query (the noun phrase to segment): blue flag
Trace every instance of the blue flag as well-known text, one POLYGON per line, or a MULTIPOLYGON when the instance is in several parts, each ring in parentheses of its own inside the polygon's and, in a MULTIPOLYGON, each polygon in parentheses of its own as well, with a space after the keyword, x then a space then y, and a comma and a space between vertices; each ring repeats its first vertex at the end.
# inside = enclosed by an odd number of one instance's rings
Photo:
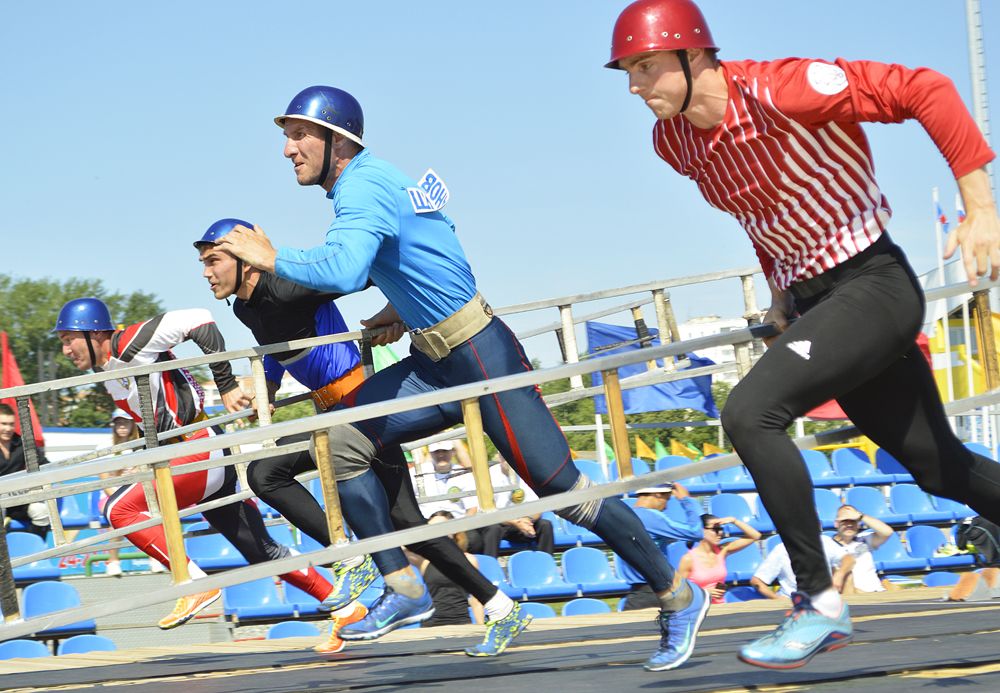
MULTIPOLYGON (((629 414, 653 411, 688 408, 698 410, 713 418, 717 418, 719 413, 711 394, 711 375, 705 375, 688 379, 623 390, 624 411, 629 414)), ((586 325, 589 353, 599 352, 601 356, 641 349, 639 343, 627 344, 610 349, 598 349, 604 346, 626 342, 632 342, 637 339, 635 328, 587 321, 586 325)), ((646 362, 642 362, 629 366, 618 368, 620 379, 646 372, 646 362)), ((687 354, 692 369, 715 364, 710 359, 697 357, 693 354, 687 354)), ((598 395, 595 399, 596 413, 607 413, 605 398, 598 395)), ((603 381, 600 372, 591 374, 593 386, 601 385, 603 381)), ((649 329, 650 334, 654 339, 651 344, 656 347, 660 344, 657 330, 649 329)), ((658 365, 663 366, 662 360, 657 360, 658 365)))

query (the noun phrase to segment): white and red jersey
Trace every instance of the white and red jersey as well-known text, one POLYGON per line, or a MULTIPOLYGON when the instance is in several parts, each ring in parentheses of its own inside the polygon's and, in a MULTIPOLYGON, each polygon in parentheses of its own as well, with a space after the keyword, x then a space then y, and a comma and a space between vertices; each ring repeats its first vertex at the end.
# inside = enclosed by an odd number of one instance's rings
POLYGON ((655 123, 652 140, 657 154, 679 172, 693 179, 710 205, 734 215, 750 236, 765 274, 781 289, 827 271, 869 247, 886 229, 892 211, 876 182, 870 147, 859 123, 870 122, 890 123, 915 118, 924 126, 958 178, 990 162, 994 156, 948 78, 929 69, 838 59, 835 63, 794 58, 770 62, 720 62, 730 91, 724 122, 710 130, 697 129, 683 115, 655 123))
MULTIPOLYGON (((170 349, 189 339, 195 342, 204 353, 217 353, 225 350, 224 341, 209 311, 201 308, 166 312, 145 322, 137 323, 114 333, 111 340, 111 355, 103 370, 110 371, 130 366, 151 364, 175 359, 170 349)), ((150 386, 154 404, 156 432, 169 431, 191 423, 204 409, 204 392, 188 370, 180 368, 175 370, 150 374, 150 386)), ((144 428, 137 384, 133 377, 106 381, 104 385, 118 407, 129 413, 139 426, 144 428)), ((210 365, 220 393, 228 392, 237 386, 228 361, 210 365)))

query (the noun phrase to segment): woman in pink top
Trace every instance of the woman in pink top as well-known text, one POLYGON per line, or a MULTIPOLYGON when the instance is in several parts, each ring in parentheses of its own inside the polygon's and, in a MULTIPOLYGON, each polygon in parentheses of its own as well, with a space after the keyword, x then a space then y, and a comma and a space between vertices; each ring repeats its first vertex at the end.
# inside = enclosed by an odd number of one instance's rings
POLYGON ((682 557, 676 574, 677 580, 688 579, 709 591, 712 603, 722 603, 725 591, 724 585, 727 573, 726 556, 752 545, 761 538, 760 532, 747 524, 733 517, 719 518, 710 514, 703 514, 701 518, 703 527, 703 539, 682 557), (744 537, 722 544, 726 524, 733 524, 743 532, 744 537))

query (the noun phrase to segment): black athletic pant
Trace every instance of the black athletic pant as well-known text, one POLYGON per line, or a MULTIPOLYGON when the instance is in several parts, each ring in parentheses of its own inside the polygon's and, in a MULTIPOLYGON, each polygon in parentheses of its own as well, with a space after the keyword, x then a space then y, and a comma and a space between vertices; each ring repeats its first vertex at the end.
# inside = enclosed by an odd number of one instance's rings
POLYGON ((482 546, 482 553, 496 558, 499 554, 499 543, 505 539, 516 544, 534 544, 534 550, 554 554, 554 529, 552 523, 546 519, 540 518, 534 521, 535 535, 531 536, 523 533, 512 525, 500 523, 479 529, 482 546))
MULTIPOLYGON (((309 452, 302 452, 265 458, 252 462, 248 469, 248 480, 253 491, 278 511, 294 525, 324 546, 331 544, 324 510, 308 490, 293 478, 297 475, 317 468, 309 452)), ((396 446, 383 451, 386 459, 375 458, 371 467, 384 487, 390 508, 390 516, 394 528, 398 530, 428 524, 419 508, 401 449, 396 446)), ((497 593, 497 588, 472 565, 454 541, 447 537, 440 537, 407 545, 410 550, 428 560, 442 573, 484 604, 497 593)), ((308 440, 310 434, 300 434, 279 439, 279 445, 308 440)), ((345 515, 347 522, 355 527, 365 519, 345 515)))
POLYGON ((930 368, 915 341, 923 320, 924 302, 921 289, 901 250, 884 237, 868 250, 821 276, 792 286, 799 318, 776 340, 750 372, 732 391, 722 413, 722 424, 740 458, 753 476, 758 492, 789 553, 799 590, 813 595, 831 586, 831 578, 820 542, 820 528, 807 467, 785 431, 793 421, 815 407, 835 397, 857 428, 900 461, 926 492, 964 502, 989 519, 1000 523, 1000 465, 968 451, 950 429, 930 368))

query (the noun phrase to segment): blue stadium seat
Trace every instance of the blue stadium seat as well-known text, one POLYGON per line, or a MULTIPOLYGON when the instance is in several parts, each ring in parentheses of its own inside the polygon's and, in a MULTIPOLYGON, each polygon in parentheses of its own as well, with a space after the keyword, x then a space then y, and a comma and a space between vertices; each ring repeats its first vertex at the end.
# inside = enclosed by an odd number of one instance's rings
POLYGON ((286 524, 279 524, 266 527, 270 535, 276 542, 285 546, 293 547, 296 543, 292 535, 290 526, 286 524))
MULTIPOLYGON (((60 611, 80 606, 81 602, 76 589, 70 584, 59 582, 46 581, 30 584, 23 591, 23 607, 22 614, 25 619, 29 619, 53 612, 60 611)), ((91 619, 63 626, 59 626, 36 633, 37 637, 71 635, 96 632, 96 623, 91 619)))
POLYGON ((894 479, 894 483, 913 483, 913 477, 905 467, 894 457, 886 451, 880 448, 876 450, 875 459, 875 466, 880 472, 893 475, 894 479))
POLYGON ((585 475, 592 481, 596 483, 606 483, 608 479, 607 475, 599 462, 592 460, 577 459, 573 461, 578 470, 585 475))
POLYGON ((721 493, 732 493, 747 492, 756 490, 755 484, 746 469, 741 465, 718 470, 715 474, 715 479, 719 485, 719 489, 721 493))
POLYGON ((923 585, 929 587, 951 586, 957 584, 961 576, 956 573, 941 571, 933 571, 923 576, 923 585))
POLYGON ((769 553, 778 545, 782 543, 782 539, 779 534, 775 534, 768 537, 765 541, 764 547, 764 551, 765 557, 769 553))
POLYGON ((951 499, 943 498, 931 495, 930 497, 934 506, 938 510, 951 513, 953 520, 960 521, 975 516, 978 514, 966 504, 951 499))
POLYGON ((556 617, 556 613, 552 607, 547 604, 535 602, 522 602, 520 606, 523 612, 529 614, 535 619, 556 617))
POLYGON ((16 658, 34 658, 51 656, 51 653, 46 645, 38 641, 25 639, 17 639, 0 643, 0 660, 4 660, 16 658))
POLYGON ((266 634, 267 640, 297 637, 318 637, 320 633, 319 629, 314 625, 310 623, 302 621, 284 621, 273 625, 269 628, 266 634))
POLYGON ((929 564, 927 559, 912 556, 906 552, 897 534, 893 534, 878 548, 874 550, 873 555, 878 570, 882 572, 914 570, 922 570, 927 568, 929 564))
MULTIPOLYGON (((283 586, 284 590, 284 602, 292 606, 298 615, 309 615, 320 613, 319 607, 320 601, 314 596, 290 583, 285 581, 283 586)), ((323 567, 317 567, 316 569, 328 582, 332 582, 333 578, 330 570, 323 567)))
MULTIPOLYGON (((718 482, 716 481, 714 472, 678 480, 693 494, 709 493, 718 493, 718 482)), ((659 471, 692 463, 692 459, 677 455, 668 455, 657 460, 654 465, 654 470, 659 471)))
MULTIPOLYGON (((756 520, 748 503, 742 496, 731 493, 721 493, 709 498, 709 513, 719 517, 731 516, 746 523, 753 525, 756 520)), ((726 526, 727 533, 742 533, 736 526, 726 526)))
POLYGON ((962 566, 974 566, 975 560, 971 554, 957 554, 949 556, 935 556, 935 552, 946 543, 946 536, 937 528, 925 525, 917 525, 907 529, 905 534, 908 552, 912 556, 925 559, 929 562, 931 568, 962 566))
POLYGON ((836 487, 845 486, 851 483, 850 477, 845 478, 837 475, 830 465, 826 456, 819 450, 806 449, 800 451, 815 487, 836 487))
POLYGON ((846 503, 853 506, 863 513, 877 518, 889 524, 904 524, 910 521, 907 514, 894 513, 890 511, 886 503, 884 495, 880 489, 862 486, 849 489, 845 495, 846 503))
MULTIPOLYGON (((634 476, 640 476, 649 473, 651 470, 649 464, 644 460, 640 458, 631 458, 631 465, 634 476)), ((609 474, 611 480, 618 480, 618 467, 616 462, 609 462, 609 474)))
POLYGON ((561 616, 569 616, 588 615, 610 613, 611 611, 610 606, 601 600, 585 597, 570 600, 563 605, 561 616))
POLYGON ((88 634, 84 634, 71 637, 61 642, 58 647, 57 652, 58 655, 80 654, 97 651, 116 651, 117 647, 113 641, 103 636, 88 634))
POLYGON ((565 520, 551 511, 542 512, 542 517, 549 520, 552 524, 553 528, 553 539, 555 547, 566 548, 579 545, 579 533, 567 530, 565 520))
MULTIPOLYGON (((32 562, 13 569, 14 581, 19 584, 43 580, 59 580, 61 576, 57 560, 52 558, 32 562)), ((26 532, 10 532, 7 536, 8 552, 11 559, 36 553, 48 548, 46 542, 37 535, 26 532)))
POLYGON ((675 570, 679 567, 680 561, 690 548, 685 541, 673 541, 667 547, 667 557, 670 564, 675 570))
POLYGON ((892 511, 898 514, 907 514, 912 524, 920 523, 949 522, 954 518, 951 511, 939 510, 934 507, 928 495, 916 485, 904 483, 895 485, 890 488, 890 503, 892 511))
POLYGON ((476 554, 479 570, 490 582, 499 588, 502 592, 515 599, 519 599, 524 597, 524 591, 513 588, 510 584, 499 563, 495 557, 480 554, 476 554))
POLYGON ((533 598, 538 597, 545 598, 552 597, 577 596, 578 590, 577 585, 566 582, 561 575, 552 555, 544 552, 534 551, 521 551, 511 556, 507 568, 511 585, 518 589, 523 589, 527 596, 533 598))
POLYGON ((234 616, 240 620, 276 618, 293 616, 295 611, 294 605, 283 601, 278 594, 273 578, 268 577, 223 588, 223 601, 224 613, 228 616, 234 616))
POLYGON ((842 504, 841 497, 835 492, 829 489, 814 489, 813 493, 819 519, 823 528, 828 529, 833 527, 837 511, 842 504))
POLYGON ((760 546, 756 543, 742 550, 727 556, 726 563, 727 573, 726 582, 748 582, 763 560, 760 550, 760 546))
POLYGON ((895 475, 882 473, 876 470, 869 460, 868 456, 861 450, 856 448, 841 448, 834 450, 832 457, 833 466, 838 476, 850 478, 853 485, 882 485, 894 483, 895 475))
POLYGON ((760 594, 756 588, 744 585, 745 586, 736 586, 728 589, 723 596, 726 603, 743 602, 766 598, 760 594))
MULTIPOLYGON (((226 538, 217 533, 190 537, 184 540, 187 554, 199 567, 206 571, 221 570, 249 565, 246 560, 226 538)), ((194 531, 198 530, 211 529, 207 522, 192 524, 187 530, 194 531)))
POLYGON ((996 458, 992 450, 983 444, 976 442, 968 442, 964 444, 966 448, 975 453, 996 461, 996 458))
POLYGON ((80 528, 89 527, 92 520, 98 519, 92 513, 91 497, 100 491, 94 491, 63 497, 58 499, 59 514, 64 528, 80 528))
POLYGON ((301 553, 307 553, 319 550, 325 548, 318 542, 300 530, 298 533, 298 542, 295 548, 301 553))
POLYGON ((564 552, 562 558, 562 564, 565 581, 572 585, 577 585, 583 594, 594 594, 627 591, 631 585, 615 575, 604 552, 598 549, 587 547, 575 547, 564 552))
POLYGON ((575 537, 574 545, 600 545, 604 543, 602 539, 595 533, 590 530, 575 524, 564 518, 562 523, 563 531, 563 541, 568 541, 575 537))
POLYGON ((766 534, 775 531, 775 526, 767 510, 759 496, 756 496, 754 504, 754 510, 756 521, 753 525, 759 531, 766 534))

